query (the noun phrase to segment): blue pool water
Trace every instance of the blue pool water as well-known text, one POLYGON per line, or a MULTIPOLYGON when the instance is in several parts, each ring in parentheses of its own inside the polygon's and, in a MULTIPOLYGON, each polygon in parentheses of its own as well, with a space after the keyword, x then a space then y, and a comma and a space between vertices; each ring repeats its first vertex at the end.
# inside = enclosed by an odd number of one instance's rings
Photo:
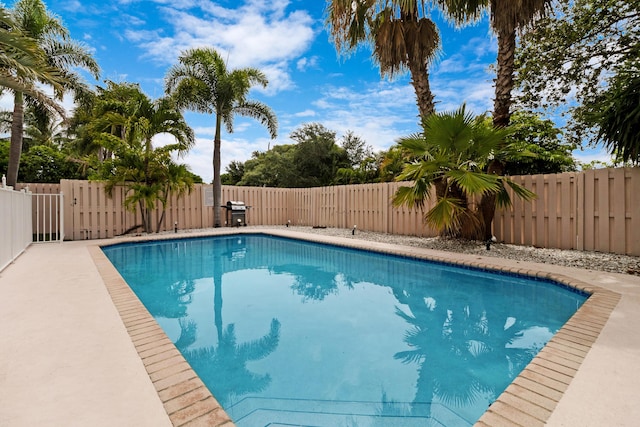
POLYGON ((549 282, 393 256, 260 235, 231 236, 116 245, 102 249, 238 426, 471 426, 583 302, 587 296, 549 282))

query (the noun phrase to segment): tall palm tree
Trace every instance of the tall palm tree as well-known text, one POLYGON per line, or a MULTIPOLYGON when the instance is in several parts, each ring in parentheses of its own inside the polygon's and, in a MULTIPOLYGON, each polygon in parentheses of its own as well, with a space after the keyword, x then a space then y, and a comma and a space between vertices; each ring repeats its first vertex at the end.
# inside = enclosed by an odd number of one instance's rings
MULTIPOLYGON (((544 15, 550 8, 551 0, 437 0, 436 2, 442 7, 446 14, 458 24, 462 24, 480 18, 488 9, 490 16, 490 24, 493 31, 497 35, 498 48, 493 117, 493 125, 497 128, 503 128, 508 126, 510 122, 512 99, 512 92, 514 84, 516 37, 518 31, 523 31, 544 15)), ((496 204, 495 194, 487 194, 481 199, 480 206, 483 219, 485 240, 491 239, 492 235, 491 226, 495 212, 496 204)), ((487 173, 499 175, 503 174, 505 166, 504 159, 497 157, 487 165, 487 173)))
MULTIPOLYGON (((17 0, 11 13, 17 29, 32 38, 43 53, 45 63, 58 75, 57 84, 53 85, 56 96, 61 98, 64 92, 70 90, 77 91, 88 90, 76 73, 71 71, 71 67, 81 67, 91 72, 97 78, 99 74, 99 67, 86 47, 70 39, 68 31, 58 18, 49 13, 44 3, 40 0, 17 0)), ((14 106, 11 135, 10 155, 7 174, 7 183, 14 186, 17 180, 22 145, 25 101, 31 103, 38 103, 42 100, 29 93, 14 88, 14 106)), ((38 75, 28 75, 17 69, 16 76, 26 83, 34 85, 36 81, 46 84, 51 84, 50 80, 42 78, 38 75)))
POLYGON ((434 97, 430 89, 428 67, 440 47, 440 37, 436 26, 426 15, 426 1, 422 0, 395 1, 383 0, 328 0, 327 11, 327 23, 338 53, 346 54, 354 52, 361 43, 369 43, 372 47, 374 60, 379 64, 382 75, 391 78, 402 72, 409 70, 416 95, 420 116, 425 117, 434 112, 434 97))
POLYGON ((512 94, 514 82, 516 39, 517 33, 526 30, 549 11, 552 0, 435 0, 446 15, 459 25, 472 22, 480 18, 488 11, 490 15, 490 22, 491 28, 496 35, 498 44, 497 67, 497 74, 495 84, 495 92, 493 118, 494 126, 499 128, 508 126, 511 114, 512 94))
POLYGON ((214 140, 213 163, 214 211, 214 227, 221 226, 221 125, 225 124, 227 132, 232 133, 234 116, 239 115, 254 118, 267 128, 273 140, 277 135, 277 120, 274 112, 264 103, 246 99, 252 85, 258 84, 264 87, 268 84, 266 77, 259 69, 247 68, 228 70, 225 61, 214 48, 198 48, 185 51, 179 56, 179 63, 170 68, 165 79, 165 92, 173 97, 179 107, 202 113, 215 114, 216 119, 214 140))
POLYGON ((47 81, 50 85, 60 88, 59 75, 55 70, 46 63, 44 53, 35 40, 23 32, 14 21, 13 17, 7 9, 0 7, 0 88, 15 91, 21 91, 38 100, 45 105, 62 113, 64 110, 46 94, 34 86, 32 79, 37 79, 41 81, 47 81))
POLYGON ((398 144, 416 160, 407 164, 397 179, 401 181, 412 180, 414 185, 400 187, 394 196, 393 205, 423 206, 435 187, 436 199, 434 206, 424 215, 426 222, 444 234, 475 238, 481 229, 478 219, 467 203, 469 199, 486 194, 495 194, 501 204, 509 204, 510 200, 504 186, 505 184, 512 188, 517 195, 526 199, 533 198, 534 194, 505 177, 487 173, 483 171, 490 159, 502 150, 501 143, 509 133, 510 129, 497 129, 486 125, 484 116, 476 117, 468 113, 464 105, 452 113, 435 113, 423 120, 423 133, 400 139, 398 144))

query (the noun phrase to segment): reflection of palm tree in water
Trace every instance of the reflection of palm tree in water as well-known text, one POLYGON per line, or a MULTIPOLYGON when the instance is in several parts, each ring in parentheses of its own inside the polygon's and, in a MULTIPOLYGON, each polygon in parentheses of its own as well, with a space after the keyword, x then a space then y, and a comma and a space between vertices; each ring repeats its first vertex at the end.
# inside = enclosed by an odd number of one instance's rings
POLYGON ((179 319, 179 324, 181 329, 181 333, 178 339, 174 344, 181 352, 185 350, 196 341, 197 333, 197 324, 193 321, 183 317, 179 319))
POLYGON ((505 328, 506 319, 492 318, 491 310, 486 307, 480 293, 463 296, 459 294, 446 298, 447 289, 438 292, 433 296, 426 296, 419 290, 413 294, 410 290, 393 290, 399 302, 408 306, 410 310, 409 314, 397 308, 396 313, 412 326, 406 333, 405 342, 413 349, 396 353, 394 357, 406 363, 419 363, 416 393, 411 410, 413 416, 431 417, 431 402, 436 399, 453 408, 462 408, 482 403, 478 401, 483 397, 491 402, 503 390, 496 390, 491 379, 497 375, 504 376, 507 385, 532 357, 529 350, 508 347, 526 326, 516 321, 511 327, 505 328))
POLYGON ((212 387, 212 392, 224 407, 232 397, 264 391, 270 383, 271 379, 269 374, 260 375, 249 371, 246 366, 247 362, 261 359, 272 353, 278 347, 280 332, 280 322, 276 319, 272 319, 269 332, 261 338, 241 344, 237 343, 234 324, 229 324, 224 328, 222 318, 222 265, 220 257, 214 257, 214 317, 217 334, 217 345, 193 350, 187 350, 183 351, 184 356, 205 383, 212 387))

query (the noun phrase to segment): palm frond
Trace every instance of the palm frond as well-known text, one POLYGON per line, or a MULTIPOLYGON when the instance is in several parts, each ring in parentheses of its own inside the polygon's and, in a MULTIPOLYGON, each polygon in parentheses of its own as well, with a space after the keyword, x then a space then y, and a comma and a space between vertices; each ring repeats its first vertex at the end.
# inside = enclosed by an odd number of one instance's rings
POLYGON ((469 196, 499 192, 501 185, 499 176, 463 169, 456 169, 447 172, 447 176, 451 177, 454 182, 469 196))
POLYGON ((453 233, 460 228, 465 208, 463 202, 457 198, 444 196, 438 199, 433 207, 427 213, 425 217, 427 223, 438 230, 442 230, 446 233, 453 233))

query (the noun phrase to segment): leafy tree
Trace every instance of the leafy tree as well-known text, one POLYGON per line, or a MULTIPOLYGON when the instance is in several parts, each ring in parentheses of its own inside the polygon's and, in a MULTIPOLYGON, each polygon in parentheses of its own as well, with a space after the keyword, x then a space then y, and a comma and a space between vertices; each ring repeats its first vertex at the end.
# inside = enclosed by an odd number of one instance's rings
POLYGON ((229 71, 223 58, 213 48, 198 48, 185 51, 179 56, 179 63, 170 68, 165 79, 165 91, 175 99, 179 107, 205 113, 213 113, 216 117, 213 158, 214 216, 214 227, 221 226, 221 127, 223 122, 230 134, 233 130, 233 120, 236 114, 254 118, 267 128, 273 140, 277 135, 277 120, 275 114, 267 105, 260 102, 246 99, 252 85, 259 84, 266 88, 268 81, 262 72, 254 68, 237 69, 229 71))
MULTIPOLYGON (((19 30, 33 38, 44 54, 44 59, 48 65, 59 74, 58 84, 53 86, 57 96, 61 97, 66 90, 81 91, 87 90, 86 86, 72 69, 76 67, 81 67, 91 72, 97 79, 99 74, 99 68, 86 47, 70 39, 68 31, 56 16, 51 15, 42 0, 17 0, 12 11, 13 20, 19 30)), ((32 97, 27 93, 14 89, 14 108, 11 135, 11 147, 7 178, 8 185, 16 185, 22 147, 24 115, 24 103, 38 103, 40 99, 32 97)), ((30 78, 26 75, 19 75, 20 79, 34 83, 35 77, 30 78)), ((47 79, 41 83, 50 83, 47 79)))
POLYGON ((624 100, 626 94, 619 91, 632 81, 628 77, 637 76, 640 70, 640 3, 635 0, 577 0, 569 2, 554 2, 554 14, 537 23, 535 32, 524 35, 517 57, 519 65, 518 82, 522 92, 521 103, 529 108, 549 109, 569 106, 568 111, 571 117, 567 122, 567 137, 578 144, 599 134, 600 120, 595 120, 591 113, 609 105, 612 100, 624 100))
POLYGON ((638 73, 632 75, 626 74, 619 74, 612 78, 608 90, 596 97, 597 102, 588 107, 584 106, 584 122, 593 127, 599 127, 597 139, 603 142, 610 153, 616 156, 618 161, 627 162, 636 165, 640 164, 640 78, 638 73))
POLYGON ((381 182, 388 182, 393 181, 401 174, 405 164, 408 159, 408 155, 402 147, 396 144, 390 147, 387 151, 380 154, 381 157, 380 166, 379 178, 381 182))
POLYGON ((373 157, 373 150, 362 138, 356 135, 352 131, 348 131, 340 140, 340 144, 345 151, 346 151, 348 160, 352 167, 357 167, 368 158, 373 157))
POLYGON ((69 140, 66 136, 66 125, 65 121, 58 120, 53 116, 42 110, 41 106, 37 105, 31 105, 26 109, 24 119, 24 126, 23 149, 27 149, 32 146, 41 145, 61 147, 69 140))
POLYGON ((148 102, 147 97, 141 91, 139 85, 125 82, 119 83, 107 80, 105 87, 98 86, 95 93, 88 94, 80 99, 78 107, 74 111, 74 115, 68 120, 67 133, 72 136, 70 144, 79 157, 86 156, 92 160, 94 156, 99 163, 111 158, 113 154, 103 142, 106 133, 122 140, 125 136, 125 128, 122 123, 112 121, 113 115, 130 116, 135 115, 136 102, 148 102))
POLYGON ((360 164, 356 167, 347 167, 339 168, 336 173, 336 176, 333 181, 336 184, 359 184, 377 182, 379 181, 379 159, 373 155, 362 160, 360 164))
POLYGON ((62 179, 87 179, 80 172, 77 164, 70 160, 68 155, 62 152, 59 148, 45 145, 37 145, 30 148, 23 154, 21 163, 20 174, 21 181, 27 183, 57 183, 62 179))
POLYGON ((7 167, 8 163, 9 151, 10 141, 8 140, 4 139, 0 141, 0 176, 4 175, 6 176, 7 167))
POLYGON ((501 205, 508 205, 510 201, 505 185, 511 187, 518 196, 527 199, 534 198, 534 194, 505 177, 484 172, 486 166, 501 147, 510 130, 494 128, 486 125, 484 116, 474 117, 467 112, 464 105, 453 113, 437 113, 423 119, 423 133, 412 135, 399 141, 400 147, 410 153, 411 162, 406 164, 397 180, 413 180, 413 185, 400 187, 392 199, 395 206, 403 205, 423 207, 434 188, 436 198, 434 206, 425 213, 425 222, 445 235, 460 236, 474 238, 481 236, 484 231, 483 224, 477 214, 470 209, 468 202, 472 197, 488 194, 494 194, 501 205))
POLYGON ((297 173, 297 187, 311 187, 332 185, 339 168, 350 166, 346 151, 337 145, 335 132, 329 130, 319 123, 308 123, 295 130, 290 134, 290 138, 297 142, 296 149, 293 156, 294 163, 297 173))
POLYGON ((516 152, 516 159, 510 159, 506 155, 504 175, 513 175, 551 174, 577 170, 577 165, 572 155, 572 151, 577 147, 573 144, 561 140, 561 132, 550 119, 543 120, 539 115, 531 112, 520 111, 514 113, 511 117, 511 133, 505 138, 508 148, 516 152))
POLYGON ((226 173, 221 176, 221 180, 223 185, 235 185, 239 183, 242 179, 245 172, 244 163, 237 161, 232 161, 226 168, 226 173))
POLYGON ((354 184, 376 182, 379 176, 379 160, 378 156, 374 155, 372 148, 360 137, 356 135, 350 130, 340 139, 340 144, 346 153, 347 159, 349 166, 339 168, 336 173, 333 182, 337 184, 354 184))
POLYGON ((295 164, 294 157, 296 150, 296 146, 292 144, 285 144, 283 145, 277 145, 265 152, 255 152, 251 158, 244 165, 244 174, 238 185, 249 186, 261 186, 287 188, 291 188, 298 187, 298 172, 295 164))
POLYGON ((369 44, 373 52, 373 58, 379 65, 382 76, 394 77, 400 73, 409 70, 412 84, 416 93, 418 108, 421 116, 427 116, 434 111, 434 97, 430 89, 428 67, 440 48, 440 37, 436 26, 426 15, 425 1, 373 0, 329 0, 327 8, 327 24, 338 54, 348 54, 355 51, 362 44, 369 44))

